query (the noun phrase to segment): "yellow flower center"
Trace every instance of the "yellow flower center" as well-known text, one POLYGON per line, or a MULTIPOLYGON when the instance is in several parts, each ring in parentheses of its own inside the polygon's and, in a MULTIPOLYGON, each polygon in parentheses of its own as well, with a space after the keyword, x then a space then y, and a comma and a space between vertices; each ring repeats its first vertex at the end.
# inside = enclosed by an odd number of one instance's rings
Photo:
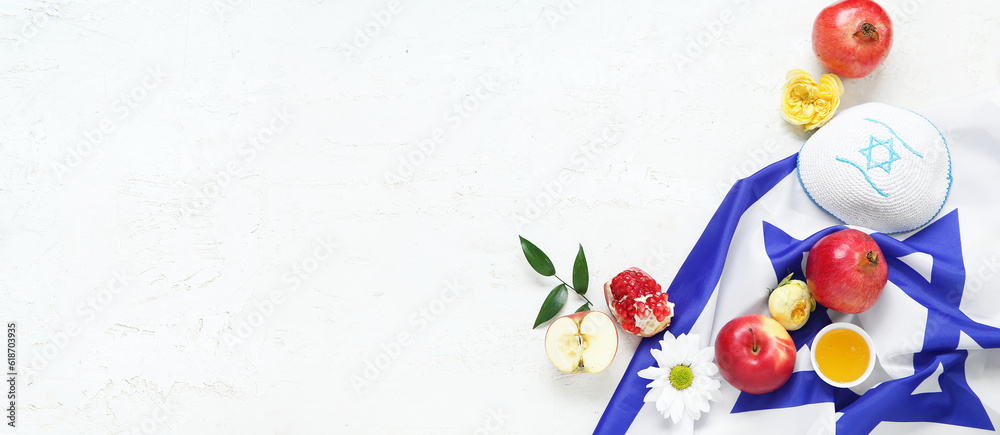
POLYGON ((791 319, 794 324, 799 325, 804 322, 809 310, 809 304, 807 300, 802 300, 800 299, 794 303, 793 307, 790 314, 791 319))
POLYGON ((689 366, 679 365, 672 368, 669 377, 671 385, 678 390, 682 390, 687 388, 693 383, 693 373, 689 366))
POLYGON ((800 100, 799 104, 811 104, 815 101, 817 97, 819 92, 817 87, 803 84, 797 84, 793 90, 794 97, 800 100))

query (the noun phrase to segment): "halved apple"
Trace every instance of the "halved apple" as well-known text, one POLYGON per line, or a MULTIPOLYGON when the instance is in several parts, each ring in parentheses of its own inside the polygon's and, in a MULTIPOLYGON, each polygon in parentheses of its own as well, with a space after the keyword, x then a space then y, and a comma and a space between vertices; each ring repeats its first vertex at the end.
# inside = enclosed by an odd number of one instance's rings
POLYGON ((618 337, 616 323, 606 314, 599 311, 585 311, 561 317, 553 321, 547 329, 545 340, 546 354, 554 366, 561 371, 569 373, 598 373, 609 367, 617 353, 618 337))

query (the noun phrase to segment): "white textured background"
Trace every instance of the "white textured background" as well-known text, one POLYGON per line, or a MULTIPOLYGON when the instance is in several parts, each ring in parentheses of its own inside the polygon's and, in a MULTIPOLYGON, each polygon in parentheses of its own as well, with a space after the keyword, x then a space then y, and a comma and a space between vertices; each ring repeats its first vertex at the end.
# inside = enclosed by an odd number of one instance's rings
MULTIPOLYGON (((615 364, 600 375, 568 375, 555 371, 543 353, 544 328, 529 329, 544 295, 557 282, 535 275, 521 255, 516 236, 523 234, 550 254, 560 275, 568 279, 577 243, 584 245, 591 265, 592 298, 606 311, 598 286, 629 265, 643 267, 666 286, 732 182, 796 151, 806 136, 780 118, 779 97, 786 71, 795 67, 822 73, 810 47, 811 21, 827 1, 619 2, 589 0, 357 2, 236 0, 164 1, 3 0, 0 14, 0 320, 18 323, 18 433, 417 433, 588 433, 593 430, 638 341, 624 334, 615 364)), ((883 1, 895 23, 895 42, 888 60, 867 78, 846 81, 842 108, 874 100, 915 109, 1000 84, 1000 2, 883 1)), ((581 303, 571 294, 567 313, 581 303)))

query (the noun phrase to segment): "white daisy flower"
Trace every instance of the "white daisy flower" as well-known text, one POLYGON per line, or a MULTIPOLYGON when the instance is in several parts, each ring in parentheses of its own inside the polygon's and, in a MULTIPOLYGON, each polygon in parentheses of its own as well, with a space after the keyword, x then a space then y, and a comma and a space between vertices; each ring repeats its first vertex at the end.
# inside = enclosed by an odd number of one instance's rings
POLYGON ((646 386, 651 389, 644 398, 644 402, 656 404, 657 410, 676 424, 683 419, 698 420, 703 412, 708 412, 710 408, 709 402, 721 400, 721 382, 712 377, 718 373, 718 368, 712 361, 714 357, 714 347, 699 349, 699 336, 682 334, 676 338, 668 332, 660 342, 661 349, 651 349, 651 353, 658 365, 641 370, 638 375, 643 378, 653 380, 646 386))

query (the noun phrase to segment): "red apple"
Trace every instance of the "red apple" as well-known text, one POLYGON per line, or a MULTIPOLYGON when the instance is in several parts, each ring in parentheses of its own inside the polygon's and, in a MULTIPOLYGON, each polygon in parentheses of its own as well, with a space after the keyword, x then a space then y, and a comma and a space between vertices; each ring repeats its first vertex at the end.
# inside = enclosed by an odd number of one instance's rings
POLYGON ((552 322, 547 330, 544 343, 547 356, 554 366, 561 371, 569 373, 597 373, 606 369, 612 362, 617 352, 618 344, 617 327, 609 315, 598 311, 587 311, 561 317, 552 322))
POLYGON ((715 343, 715 351, 716 363, 721 374, 731 385, 743 392, 754 394, 770 393, 785 384, 792 374, 796 357, 796 348, 787 330, 772 318, 758 314, 749 314, 731 320, 720 330, 715 343))
POLYGON ((816 301, 827 308, 846 313, 860 313, 874 305, 879 298, 887 281, 888 269, 881 250, 873 238, 866 233, 853 229, 846 229, 828 235, 820 239, 809 251, 806 268, 807 285, 816 301))
POLYGON ((821 64, 832 73, 848 78, 859 78, 868 75, 886 58, 892 45, 893 33, 891 20, 885 10, 872 0, 843 0, 823 9, 815 20, 812 35, 813 49, 821 64))

